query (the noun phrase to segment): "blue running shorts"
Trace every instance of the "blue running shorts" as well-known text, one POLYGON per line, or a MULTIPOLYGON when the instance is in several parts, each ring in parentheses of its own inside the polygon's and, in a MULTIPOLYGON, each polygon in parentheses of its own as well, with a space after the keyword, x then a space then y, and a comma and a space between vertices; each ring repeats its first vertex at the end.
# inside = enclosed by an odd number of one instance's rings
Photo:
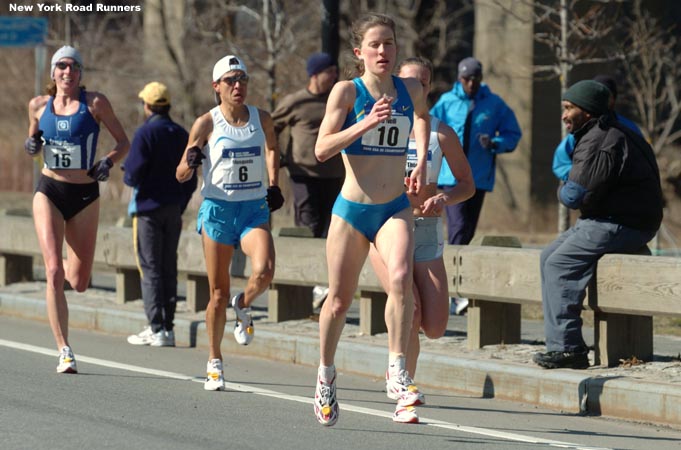
POLYGON ((197 220, 197 230, 200 235, 204 230, 209 238, 219 243, 236 247, 249 231, 269 222, 270 213, 265 198, 256 200, 230 202, 206 197, 199 208, 197 220))
POLYGON ((410 206, 407 196, 404 193, 388 203, 376 204, 367 204, 349 201, 339 195, 336 200, 331 213, 340 217, 365 236, 370 242, 374 241, 376 235, 385 222, 397 213, 410 206))

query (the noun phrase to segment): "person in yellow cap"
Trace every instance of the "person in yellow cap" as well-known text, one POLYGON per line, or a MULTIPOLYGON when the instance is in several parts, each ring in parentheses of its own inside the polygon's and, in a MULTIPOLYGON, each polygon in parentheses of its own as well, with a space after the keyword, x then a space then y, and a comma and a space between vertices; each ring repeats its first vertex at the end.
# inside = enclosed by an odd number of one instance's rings
POLYGON ((133 239, 141 281, 142 296, 148 324, 140 333, 129 336, 127 340, 132 345, 175 346, 175 339, 173 328, 177 294, 177 250, 182 224, 181 217, 197 184, 197 179, 194 175, 189 183, 179 183, 175 177, 175 170, 181 158, 188 140, 188 132, 170 118, 171 96, 165 84, 154 81, 147 84, 139 94, 143 103, 145 122, 135 133, 129 154, 124 164, 124 182, 133 189, 128 211, 133 220, 133 239))

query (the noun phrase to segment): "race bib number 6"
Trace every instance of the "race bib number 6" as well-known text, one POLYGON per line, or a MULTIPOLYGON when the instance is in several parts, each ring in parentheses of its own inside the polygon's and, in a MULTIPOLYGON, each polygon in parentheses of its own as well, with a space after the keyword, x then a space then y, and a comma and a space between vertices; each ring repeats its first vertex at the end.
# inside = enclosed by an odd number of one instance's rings
POLYGON ((223 157, 225 165, 225 169, 223 179, 223 190, 235 190, 252 189, 261 187, 263 178, 261 148, 256 146, 254 147, 235 149, 229 148, 223 150, 223 157))

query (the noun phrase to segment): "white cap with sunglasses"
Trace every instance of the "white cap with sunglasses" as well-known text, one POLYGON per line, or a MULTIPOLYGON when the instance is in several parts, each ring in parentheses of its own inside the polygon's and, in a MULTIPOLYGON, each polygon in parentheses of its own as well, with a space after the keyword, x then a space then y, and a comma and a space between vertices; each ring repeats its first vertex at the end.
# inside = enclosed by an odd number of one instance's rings
POLYGON ((51 79, 54 79, 54 73, 58 63, 61 59, 66 58, 71 58, 80 66, 81 78, 82 80, 83 72, 83 61, 79 51, 74 48, 70 46, 63 46, 54 53, 51 60, 51 79))
POLYGON ((219 60, 215 65, 213 71, 213 82, 219 82, 221 78, 225 73, 236 70, 239 70, 243 72, 247 75, 247 70, 245 65, 241 59, 233 55, 228 55, 219 60))

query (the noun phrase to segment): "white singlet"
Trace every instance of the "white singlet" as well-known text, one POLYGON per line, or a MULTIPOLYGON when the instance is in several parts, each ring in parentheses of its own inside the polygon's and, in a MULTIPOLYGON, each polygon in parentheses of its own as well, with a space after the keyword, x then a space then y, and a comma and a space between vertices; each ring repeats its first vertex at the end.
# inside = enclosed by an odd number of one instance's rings
MULTIPOLYGON (((440 147, 438 136, 438 132, 440 120, 432 116, 430 118, 430 134, 427 161, 427 184, 437 183, 443 157, 442 151, 440 147)), ((410 137, 408 145, 406 167, 405 173, 407 177, 417 165, 416 140, 410 137)))
POLYGON ((210 111, 213 121, 213 132, 203 152, 208 156, 202 165, 203 173, 203 184, 201 193, 204 197, 228 201, 244 201, 260 199, 265 197, 267 193, 268 179, 265 154, 265 136, 260 121, 258 108, 246 104, 249 114, 249 120, 243 127, 235 127, 230 125, 224 117, 218 105, 210 111))

